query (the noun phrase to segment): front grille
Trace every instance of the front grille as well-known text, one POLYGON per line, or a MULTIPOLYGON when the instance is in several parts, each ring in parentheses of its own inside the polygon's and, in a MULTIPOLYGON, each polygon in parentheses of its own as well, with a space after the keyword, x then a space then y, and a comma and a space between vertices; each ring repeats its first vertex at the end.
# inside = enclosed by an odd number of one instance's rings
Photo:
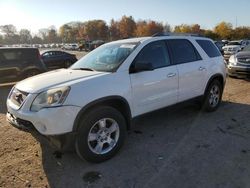
POLYGON ((238 60, 240 63, 249 64, 250 66, 250 58, 238 58, 238 60))
POLYGON ((14 88, 10 96, 10 98, 11 102, 12 102, 19 107, 20 107, 28 95, 28 93, 21 91, 15 88, 14 88))

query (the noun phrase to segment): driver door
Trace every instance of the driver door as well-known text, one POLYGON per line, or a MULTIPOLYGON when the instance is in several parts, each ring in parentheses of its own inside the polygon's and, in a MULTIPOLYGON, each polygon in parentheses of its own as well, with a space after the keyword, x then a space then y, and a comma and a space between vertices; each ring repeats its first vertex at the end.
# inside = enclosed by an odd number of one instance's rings
POLYGON ((174 104, 177 102, 178 84, 178 73, 176 65, 171 65, 169 56, 165 41, 157 41, 149 44, 145 46, 137 56, 131 66, 130 71, 130 79, 132 88, 133 104, 135 116, 158 109, 162 108, 166 106, 174 104), (152 65, 153 70, 136 70, 136 64, 140 63, 148 63, 152 65))

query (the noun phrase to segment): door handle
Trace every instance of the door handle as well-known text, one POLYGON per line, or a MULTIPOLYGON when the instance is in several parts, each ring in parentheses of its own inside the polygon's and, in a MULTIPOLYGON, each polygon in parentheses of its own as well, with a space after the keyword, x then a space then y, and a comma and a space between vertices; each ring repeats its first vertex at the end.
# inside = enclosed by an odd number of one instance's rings
POLYGON ((207 69, 204 67, 199 67, 199 71, 202 71, 207 69))
POLYGON ((168 78, 176 76, 176 73, 169 73, 167 76, 168 78))

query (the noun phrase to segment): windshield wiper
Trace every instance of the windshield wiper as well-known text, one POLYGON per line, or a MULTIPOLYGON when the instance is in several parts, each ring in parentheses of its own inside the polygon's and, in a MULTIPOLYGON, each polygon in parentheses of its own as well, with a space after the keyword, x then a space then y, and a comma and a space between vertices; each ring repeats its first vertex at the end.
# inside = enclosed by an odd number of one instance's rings
POLYGON ((94 69, 88 68, 75 68, 72 70, 81 70, 92 71, 96 71, 94 69))

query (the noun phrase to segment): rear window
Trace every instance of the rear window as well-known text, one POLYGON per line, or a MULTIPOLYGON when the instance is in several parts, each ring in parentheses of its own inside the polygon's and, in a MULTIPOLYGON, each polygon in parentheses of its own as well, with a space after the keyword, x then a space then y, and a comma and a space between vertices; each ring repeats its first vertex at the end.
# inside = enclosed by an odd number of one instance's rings
POLYGON ((24 60, 37 59, 38 57, 38 53, 39 53, 37 49, 3 49, 2 51, 1 49, 1 54, 3 59, 6 60, 10 61, 15 60, 24 60))
POLYGON ((201 60, 201 57, 190 41, 189 41, 185 39, 170 39, 172 40, 167 40, 167 42, 171 50, 173 58, 174 63, 176 64, 180 64, 185 63, 192 62, 196 61, 201 60))
POLYGON ((221 54, 218 49, 211 41, 207 40, 196 40, 196 41, 200 46, 206 53, 208 56, 212 58, 212 57, 216 57, 221 56, 221 54))

